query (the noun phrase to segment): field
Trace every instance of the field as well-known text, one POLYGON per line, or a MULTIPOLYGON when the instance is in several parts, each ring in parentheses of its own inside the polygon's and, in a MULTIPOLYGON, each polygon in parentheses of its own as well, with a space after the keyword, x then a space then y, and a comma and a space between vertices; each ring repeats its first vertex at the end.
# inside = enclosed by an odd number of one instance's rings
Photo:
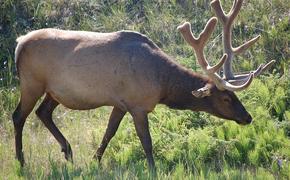
MULTIPOLYGON (((214 15, 208 0, 108 0, 71 0, 50 0, 46 1, 36 0, 1 0, 0 7, 0 179, 189 179, 290 179, 290 55, 289 51, 290 33, 290 5, 287 0, 259 0, 245 1, 234 27, 234 45, 238 45, 261 33, 261 40, 248 51, 234 60, 234 71, 239 72, 252 70, 260 64, 275 59, 276 63, 268 72, 256 79, 248 89, 237 94, 254 119, 252 124, 243 127, 233 122, 217 118, 206 113, 174 110, 159 104, 149 116, 150 127, 157 170, 156 174, 150 174, 142 147, 136 134, 131 116, 127 113, 117 133, 108 146, 100 164, 92 159, 105 131, 112 107, 104 107, 88 111, 72 111, 60 105, 53 114, 54 121, 71 145, 74 155, 74 163, 67 162, 57 142, 33 112, 26 121, 23 133, 23 141, 26 165, 23 169, 15 159, 14 138, 14 130, 11 116, 19 100, 19 82, 15 71, 14 52, 17 37, 33 30, 48 27, 65 29, 107 32, 125 29, 138 31, 148 36, 165 52, 187 68, 200 72, 200 67, 196 64, 193 52, 176 29, 183 21, 189 21, 192 25, 192 29, 196 34, 201 31, 208 19, 214 15)), ((221 26, 218 25, 205 51, 212 64, 216 63, 222 53, 221 26)), ((229 12, 232 2, 228 0, 221 0, 225 10, 229 12)))

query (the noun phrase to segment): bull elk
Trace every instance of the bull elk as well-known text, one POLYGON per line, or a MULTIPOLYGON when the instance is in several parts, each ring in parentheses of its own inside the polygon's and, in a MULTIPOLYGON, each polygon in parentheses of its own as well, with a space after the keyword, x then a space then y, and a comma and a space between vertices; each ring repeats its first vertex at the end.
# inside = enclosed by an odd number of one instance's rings
POLYGON ((190 24, 186 22, 178 28, 185 40, 195 51, 196 59, 206 76, 195 73, 179 65, 168 56, 149 39, 145 36, 136 32, 128 31, 121 31, 109 33, 101 33, 78 31, 67 31, 55 29, 44 29, 33 31, 17 39, 18 44, 15 53, 15 57, 20 83, 21 99, 13 115, 13 120, 15 132, 16 157, 23 166, 24 160, 22 148, 22 131, 27 117, 43 94, 47 94, 36 111, 37 115, 59 143, 66 159, 72 160, 72 151, 69 143, 56 126, 52 119, 52 113, 59 104, 74 110, 85 110, 92 109, 102 106, 113 106, 107 129, 100 145, 96 152, 94 157, 100 161, 105 150, 112 137, 114 136, 123 117, 128 112, 132 115, 136 131, 143 147, 150 167, 155 168, 152 152, 152 143, 149 129, 148 114, 154 109, 157 104, 164 104, 171 108, 180 109, 189 109, 193 111, 204 111, 219 117, 235 121, 240 124, 248 124, 253 120, 233 91, 245 90, 251 83, 253 79, 271 66, 274 60, 265 65, 261 65, 254 72, 236 75, 232 71, 231 65, 234 56, 243 52, 258 40, 259 36, 236 48, 232 48, 232 25, 241 7, 243 0, 235 0, 229 13, 225 14, 218 0, 213 0, 211 5, 223 27, 223 44, 225 53, 216 66, 210 66, 204 54, 204 48, 217 23, 217 18, 213 17, 208 21, 204 29, 197 38, 192 35, 190 24), (224 77, 220 76, 217 71, 223 67, 224 77))

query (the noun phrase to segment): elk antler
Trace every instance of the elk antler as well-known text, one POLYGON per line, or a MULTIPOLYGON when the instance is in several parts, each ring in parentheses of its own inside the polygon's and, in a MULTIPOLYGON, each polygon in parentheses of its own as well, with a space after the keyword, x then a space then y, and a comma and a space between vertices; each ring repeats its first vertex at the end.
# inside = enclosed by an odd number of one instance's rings
POLYGON ((250 73, 249 77, 245 83, 241 85, 233 85, 228 82, 220 77, 216 72, 221 68, 225 61, 228 57, 228 55, 224 54, 218 64, 212 67, 208 64, 208 62, 205 57, 203 51, 206 44, 206 43, 210 37, 217 23, 217 18, 213 17, 207 22, 207 23, 204 29, 196 39, 191 32, 191 28, 190 23, 187 22, 182 25, 178 27, 178 29, 182 34, 184 38, 187 42, 189 44, 192 46, 195 52, 196 58, 201 67, 206 74, 213 80, 216 85, 218 89, 223 90, 237 91, 242 90, 248 87, 252 81, 254 74, 250 73))
MULTIPOLYGON (((222 8, 219 0, 213 0, 211 3, 212 8, 213 8, 215 13, 218 18, 222 23, 223 27, 223 41, 224 51, 228 56, 224 64, 224 78, 230 82, 234 84, 241 84, 245 82, 249 77, 252 73, 246 74, 233 75, 232 68, 231 64, 233 60, 234 55, 238 55, 238 54, 242 53, 255 43, 260 37, 260 35, 248 41, 242 45, 238 47, 234 48, 232 46, 232 27, 234 20, 237 16, 241 8, 243 1, 244 0, 234 0, 232 7, 229 13, 225 14, 224 10, 222 8)), ((273 60, 268 63, 264 65, 265 64, 261 64, 253 73, 255 78, 256 77, 258 76, 265 71, 271 66, 274 64, 275 60, 273 60)))

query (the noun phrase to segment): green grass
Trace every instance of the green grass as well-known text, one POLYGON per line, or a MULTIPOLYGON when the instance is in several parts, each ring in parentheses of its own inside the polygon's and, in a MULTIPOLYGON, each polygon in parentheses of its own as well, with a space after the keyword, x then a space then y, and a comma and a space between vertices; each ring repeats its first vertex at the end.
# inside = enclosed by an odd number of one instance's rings
MULTIPOLYGON (((256 80, 248 92, 239 95, 256 121, 249 126, 240 126, 233 122, 227 122, 203 113, 193 113, 189 111, 174 111, 160 105, 150 115, 150 129, 152 134, 157 170, 156 179, 191 179, 195 178, 204 179, 261 179, 290 178, 290 141, 286 134, 281 122, 274 119, 261 101, 266 101, 259 96, 263 93, 256 92, 256 86, 266 85, 261 81, 256 80), (283 160, 282 167, 278 166, 278 160, 283 160), (252 110, 251 106, 257 107, 252 110), (254 103, 251 99, 256 99, 254 103)), ((18 99, 18 90, 1 90, 1 112, 0 141, 0 176, 4 178, 47 179, 73 178, 94 179, 145 179, 150 178, 144 153, 135 132, 131 117, 126 115, 116 135, 109 145, 104 155, 102 165, 95 162, 92 157, 98 146, 104 133, 111 108, 105 107, 89 111, 73 111, 63 107, 58 107, 53 116, 57 125, 71 144, 74 154, 74 164, 66 162, 56 141, 33 112, 28 119, 24 128, 23 139, 25 157, 27 165, 22 169, 15 159, 13 127, 10 117, 18 99)), ((289 119, 282 122, 290 123, 289 119)), ((274 92, 268 90, 270 95, 274 92)))
MULTIPOLYGON (((127 114, 123 120, 117 133, 110 143, 103 157, 102 164, 95 162, 92 158, 101 140, 107 125, 111 107, 104 107, 89 111, 72 111, 61 106, 57 108, 53 115, 56 124, 71 144, 74 155, 74 164, 66 162, 63 154, 57 142, 36 116, 33 112, 27 120, 24 128, 23 141, 25 157, 27 165, 22 169, 15 159, 14 140, 14 131, 11 116, 19 100, 19 92, 13 57, 16 37, 32 30, 47 27, 106 32, 127 29, 139 31, 147 35, 167 53, 175 58, 178 62, 195 71, 200 71, 195 62, 192 50, 183 40, 176 28, 181 22, 190 21, 196 34, 201 31, 205 23, 213 14, 206 1, 187 1, 183 4, 176 0, 158 1, 149 0, 110 1, 96 0, 82 1, 78 0, 68 1, 64 0, 60 1, 51 0, 47 1, 33 0, 18 1, 14 0, 3 0, 0 4, 0 179, 186 179, 290 179, 290 58, 288 44, 290 40, 289 18, 288 13, 290 6, 287 0, 273 0, 269 1, 255 0, 245 2, 234 28, 234 46, 259 34, 263 35, 260 41, 249 51, 236 59, 234 69, 238 71, 250 70, 262 63, 276 58, 277 62, 270 71, 272 75, 261 76, 255 80, 249 89, 237 94, 255 120, 249 126, 240 126, 233 122, 222 120, 204 113, 171 110, 163 106, 158 106, 149 116, 157 171, 155 175, 149 174, 144 153, 134 128, 131 116, 127 114)), ((207 57, 213 61, 219 59, 222 53, 221 46, 220 26, 218 26, 206 49, 207 57)), ((228 11, 231 4, 222 1, 228 11)))

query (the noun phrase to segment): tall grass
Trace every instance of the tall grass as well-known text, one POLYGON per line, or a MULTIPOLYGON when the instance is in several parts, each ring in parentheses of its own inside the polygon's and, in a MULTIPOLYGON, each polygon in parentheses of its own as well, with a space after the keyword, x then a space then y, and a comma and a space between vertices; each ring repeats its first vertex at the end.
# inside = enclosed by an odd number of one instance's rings
MULTIPOLYGON (((105 107, 89 111, 73 111, 60 106, 54 113, 53 118, 60 129, 71 144, 74 154, 74 164, 66 162, 55 139, 33 113, 29 117, 24 128, 23 139, 25 158, 28 164, 22 169, 15 159, 13 123, 11 121, 11 115, 19 100, 19 93, 13 57, 16 37, 34 29, 49 27, 106 32, 127 29, 139 31, 145 34, 160 46, 165 52, 174 57, 178 62, 195 71, 199 71, 200 67, 196 66, 192 49, 185 43, 176 29, 177 25, 184 21, 191 21, 194 33, 200 32, 208 18, 213 15, 207 1, 185 1, 181 0, 143 1, 130 0, 126 1, 113 1, 95 0, 83 1, 77 0, 69 1, 63 0, 59 1, 53 0, 46 1, 32 0, 19 1, 15 0, 2 0, 0 4, 0 137, 0 179, 158 179, 290 179, 290 107, 289 36, 289 18, 287 14, 290 8, 287 0, 274 0, 268 1, 254 0, 245 2, 234 28, 234 45, 240 44, 247 39, 253 37, 258 34, 262 34, 262 40, 246 54, 235 59, 235 71, 249 70, 261 63, 274 58, 278 61, 274 68, 270 72, 274 75, 266 75, 256 79, 248 90, 237 94, 254 118, 254 122, 247 126, 242 126, 199 112, 169 110, 166 106, 159 106, 150 114, 149 118, 157 169, 157 173, 153 175, 148 172, 144 154, 140 143, 136 135, 132 119, 129 115, 125 116, 117 133, 109 145, 100 164, 91 159, 99 144, 106 128, 111 108, 105 107)), ((214 62, 222 55, 220 29, 219 25, 206 49, 207 57, 214 62)), ((230 9, 230 1, 222 1, 226 10, 230 9)))

